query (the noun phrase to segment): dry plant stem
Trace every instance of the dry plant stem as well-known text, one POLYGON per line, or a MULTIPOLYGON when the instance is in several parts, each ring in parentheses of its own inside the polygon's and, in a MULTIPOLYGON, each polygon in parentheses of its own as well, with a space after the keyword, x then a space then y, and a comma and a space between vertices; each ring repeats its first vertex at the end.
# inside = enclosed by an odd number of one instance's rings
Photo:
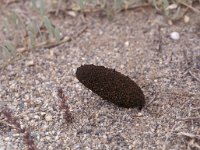
POLYGON ((177 126, 177 122, 175 122, 174 126, 172 128, 166 135, 165 143, 164 144, 162 150, 166 150, 167 148, 168 139, 169 139, 174 131, 175 127, 177 126))
POLYGON ((14 129, 17 129, 18 131, 18 128, 15 128, 17 127, 3 120, 0 120, 0 124, 3 124, 10 127, 14 129))
POLYGON ((58 2, 55 15, 57 16, 61 7, 62 1, 63 0, 58 0, 58 2))
POLYGON ((188 72, 191 76, 199 82, 200 82, 200 79, 194 75, 190 69, 189 68, 188 72))
POLYGON ((200 140, 200 135, 196 135, 191 133, 181 132, 179 132, 178 135, 181 136, 187 136, 185 137, 195 138, 200 140))
POLYGON ((189 62, 186 50, 183 51, 183 52, 186 62, 187 66, 187 70, 185 71, 184 75, 188 73, 195 79, 199 82, 200 82, 200 79, 193 74, 191 70, 191 66, 189 66, 189 62))
MULTIPOLYGON (((78 33, 73 37, 67 37, 69 36, 64 37, 61 41, 57 41, 55 40, 48 42, 50 41, 42 42, 40 43, 35 46, 34 49, 39 48, 52 48, 56 46, 60 45, 64 43, 72 41, 74 39, 75 39, 81 35, 87 28, 87 26, 85 27, 78 33)), ((23 48, 18 48, 17 51, 18 52, 22 53, 28 50, 30 50, 25 47, 21 47, 23 48)))
POLYGON ((188 147, 188 149, 192 149, 189 147, 200 149, 200 145, 198 145, 196 140, 200 140, 200 136, 198 135, 197 135, 190 133, 182 132, 180 132, 176 135, 181 136, 191 138, 189 141, 188 143, 187 141, 188 147))
MULTIPOLYGON (((60 41, 58 41, 54 40, 49 42, 49 41, 42 42, 38 44, 34 47, 34 49, 39 48, 51 48, 57 46, 66 42, 68 42, 72 40, 71 38, 67 37, 64 38, 60 41)), ((21 47, 23 48, 18 48, 17 51, 18 52, 22 53, 28 50, 28 48, 26 47, 21 47)))
POLYGON ((64 116, 65 121, 68 123, 72 123, 73 119, 71 112, 70 114, 70 109, 68 105, 67 103, 66 105, 67 98, 68 100, 67 96, 65 96, 62 89, 60 89, 62 88, 58 89, 58 95, 57 93, 58 96, 61 100, 60 104, 60 108, 64 113, 63 118, 64 116))
POLYGON ((20 60, 21 56, 21 55, 22 54, 18 53, 14 56, 16 57, 12 57, 10 58, 0 65, 0 69, 4 69, 6 67, 10 64, 18 60, 20 60))
MULTIPOLYGON (((190 102, 189 109, 189 113, 188 114, 190 118, 191 116, 191 104, 190 102)), ((193 131, 194 127, 194 120, 192 118, 191 123, 192 127, 191 127, 193 131)))
POLYGON ((116 11, 119 12, 129 10, 133 10, 139 8, 152 6, 151 5, 150 3, 145 3, 143 4, 131 5, 125 8, 123 8, 116 11))
POLYGON ((6 6, 11 5, 11 4, 20 2, 22 0, 11 0, 13 1, 8 1, 6 4, 6 6))
POLYGON ((151 103, 155 101, 156 97, 156 94, 153 99, 146 104, 142 109, 142 110, 148 107, 151 103))
POLYGON ((17 117, 13 116, 10 110, 9 109, 5 109, 0 112, 5 116, 6 121, 2 120, 0 120, 0 123, 2 123, 14 129, 16 129, 17 132, 21 134, 23 134, 23 140, 26 145, 28 148, 28 150, 34 150, 36 149, 35 146, 34 142, 31 136, 30 131, 27 131, 29 130, 25 128, 21 128, 21 126, 19 122, 18 121, 19 119, 17 117))
POLYGON ((200 107, 196 107, 192 108, 192 110, 199 110, 200 108, 200 107))
POLYGON ((199 117, 191 117, 181 118, 177 118, 177 120, 182 121, 187 121, 191 120, 200 119, 200 115, 199 117))
POLYGON ((189 8, 196 13, 200 13, 200 11, 197 9, 189 5, 181 0, 177 0, 178 4, 179 2, 180 4, 185 6, 189 8))

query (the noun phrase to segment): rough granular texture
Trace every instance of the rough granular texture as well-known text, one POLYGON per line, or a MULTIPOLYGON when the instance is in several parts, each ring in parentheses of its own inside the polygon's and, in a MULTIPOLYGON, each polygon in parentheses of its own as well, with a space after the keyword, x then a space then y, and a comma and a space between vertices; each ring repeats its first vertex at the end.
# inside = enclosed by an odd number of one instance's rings
POLYGON ((121 107, 131 108, 132 107, 138 107, 140 110, 145 104, 145 98, 143 93, 139 86, 127 76, 124 75, 112 69, 105 68, 104 66, 86 65, 82 65, 82 66, 78 68, 76 72, 76 76, 81 83, 104 99, 105 99, 121 107))

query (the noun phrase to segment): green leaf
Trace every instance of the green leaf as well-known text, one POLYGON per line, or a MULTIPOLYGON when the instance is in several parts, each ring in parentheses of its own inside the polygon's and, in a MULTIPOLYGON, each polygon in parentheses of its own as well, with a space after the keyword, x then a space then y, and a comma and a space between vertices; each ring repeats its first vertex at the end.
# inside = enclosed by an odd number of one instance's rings
POLYGON ((85 0, 77 0, 77 2, 80 8, 83 9, 84 8, 85 0))
POLYGON ((44 18, 44 24, 47 29, 50 35, 51 34, 53 37, 54 35, 54 27, 53 27, 51 22, 50 21, 46 15, 44 18))
POLYGON ((157 9, 155 10, 159 10, 158 6, 157 5, 157 1, 155 0, 153 0, 153 6, 157 9))
POLYGON ((32 32, 30 31, 28 31, 28 35, 30 39, 30 42, 32 43, 30 43, 32 47, 35 47, 36 45, 36 38, 32 32))
POLYGON ((31 0, 32 4, 32 7, 35 9, 37 9, 36 0, 31 0))
POLYGON ((6 42, 3 47, 4 55, 7 59, 9 57, 16 54, 16 50, 14 46, 14 45, 9 42, 6 42))
POLYGON ((19 19, 16 13, 14 12, 16 11, 11 11, 11 12, 8 18, 9 20, 8 19, 9 23, 14 24, 15 27, 18 27, 19 21, 19 19))
POLYGON ((123 0, 115 0, 114 3, 115 9, 118 9, 122 7, 123 5, 123 0))
POLYGON ((14 52, 15 54, 16 50, 15 48, 11 43, 7 42, 7 44, 6 42, 4 46, 8 51, 9 53, 13 53, 14 52))
POLYGON ((54 31, 54 35, 57 41, 60 41, 62 37, 61 36, 60 32, 57 27, 56 29, 55 27, 54 31))
POLYGON ((42 16, 45 15, 46 11, 44 0, 40 0, 40 9, 39 7, 40 13, 42 16))

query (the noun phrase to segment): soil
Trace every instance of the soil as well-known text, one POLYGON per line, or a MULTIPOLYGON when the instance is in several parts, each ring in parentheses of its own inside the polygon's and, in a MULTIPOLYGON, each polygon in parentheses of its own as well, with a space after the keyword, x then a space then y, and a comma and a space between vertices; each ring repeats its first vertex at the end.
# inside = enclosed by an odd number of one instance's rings
MULTIPOLYGON (((17 117, 22 128, 29 129, 36 149, 46 150, 57 149, 61 150, 68 149, 139 149, 143 150, 158 149, 175 149, 179 150, 192 149, 200 149, 200 52, 200 21, 199 14, 188 12, 187 14, 190 18, 188 24, 181 20, 172 25, 168 24, 164 16, 156 13, 154 9, 150 8, 142 8, 116 14, 112 20, 100 17, 96 14, 79 14, 75 17, 69 16, 60 16, 51 18, 54 23, 60 30, 64 36, 72 37, 77 34, 78 36, 70 41, 55 47, 47 49, 42 48, 24 52, 21 54, 20 58, 12 62, 0 70, 0 106, 11 109, 13 115, 17 117), (87 89, 76 79, 75 75, 76 69, 83 64, 87 64, 102 65, 106 67, 115 69, 123 74, 127 75, 141 87, 144 93, 146 101, 146 106, 140 111, 134 108, 121 108, 108 102, 103 100, 98 96, 87 89), (68 99, 67 102, 74 119, 73 123, 68 123, 63 118, 63 113, 59 107, 60 100, 57 94, 58 88, 62 88, 68 99), (174 40, 170 38, 170 33, 175 31, 180 34, 180 40, 174 40)), ((0 132, 0 150, 16 149, 15 150, 27 149, 27 145, 23 138, 23 133, 16 132, 17 130, 5 123, 5 119, 1 113, 0 132)))

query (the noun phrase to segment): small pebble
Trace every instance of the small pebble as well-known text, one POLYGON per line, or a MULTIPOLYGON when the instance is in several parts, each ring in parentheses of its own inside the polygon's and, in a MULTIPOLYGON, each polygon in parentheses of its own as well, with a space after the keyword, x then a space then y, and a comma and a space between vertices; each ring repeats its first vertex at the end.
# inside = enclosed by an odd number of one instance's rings
POLYGON ((67 13, 69 16, 76 17, 77 16, 76 12, 72 11, 68 11, 67 13))
POLYGON ((8 141, 11 139, 8 137, 7 137, 3 140, 8 141))
POLYGON ((32 60, 29 61, 28 62, 27 60, 26 65, 30 67, 30 66, 34 66, 34 61, 32 60))
POLYGON ((140 117, 143 115, 140 111, 138 114, 139 118, 140 117))
POLYGON ((184 17, 184 22, 187 23, 190 21, 190 17, 186 15, 184 17))
POLYGON ((52 116, 48 114, 45 116, 45 120, 48 121, 52 121, 52 116))
POLYGON ((178 32, 174 32, 170 33, 170 38, 174 40, 179 40, 180 38, 180 36, 178 32))
POLYGON ((130 45, 129 41, 127 41, 123 44, 127 47, 130 45))

